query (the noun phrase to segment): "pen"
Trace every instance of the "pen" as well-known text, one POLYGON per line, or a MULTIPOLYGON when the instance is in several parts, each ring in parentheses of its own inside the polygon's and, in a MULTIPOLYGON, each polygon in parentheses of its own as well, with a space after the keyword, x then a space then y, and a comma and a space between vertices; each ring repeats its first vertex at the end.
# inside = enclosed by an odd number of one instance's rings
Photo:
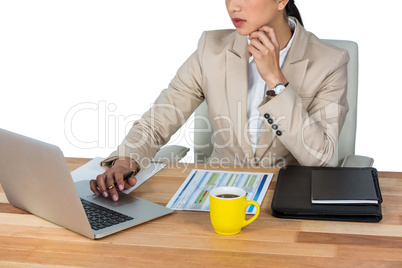
MULTIPOLYGON (((138 174, 140 170, 140 168, 138 165, 137 168, 134 172, 134 170, 131 170, 131 171, 124 175, 123 180, 126 181, 132 176, 134 176, 138 174)), ((117 183, 116 182, 107 188, 109 189, 107 190, 113 189, 113 188, 117 187, 117 183)))

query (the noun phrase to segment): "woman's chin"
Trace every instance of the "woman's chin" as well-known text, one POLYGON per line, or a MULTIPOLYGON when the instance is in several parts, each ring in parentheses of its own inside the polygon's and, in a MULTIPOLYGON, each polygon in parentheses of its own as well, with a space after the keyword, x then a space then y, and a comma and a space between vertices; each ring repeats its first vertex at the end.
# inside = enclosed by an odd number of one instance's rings
POLYGON ((251 31, 239 28, 236 28, 236 32, 237 31, 239 35, 243 36, 247 36, 251 34, 253 32, 251 31))
POLYGON ((247 36, 256 31, 258 31, 258 28, 250 27, 236 27, 236 31, 237 31, 239 35, 246 36, 247 36))

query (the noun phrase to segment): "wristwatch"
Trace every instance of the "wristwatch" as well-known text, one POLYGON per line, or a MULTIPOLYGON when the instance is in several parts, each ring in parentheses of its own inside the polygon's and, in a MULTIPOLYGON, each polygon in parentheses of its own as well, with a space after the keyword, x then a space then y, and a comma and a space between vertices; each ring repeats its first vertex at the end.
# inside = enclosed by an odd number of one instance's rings
POLYGON ((285 83, 287 84, 277 84, 272 90, 268 90, 266 94, 269 96, 273 97, 280 94, 289 84, 289 82, 285 83))

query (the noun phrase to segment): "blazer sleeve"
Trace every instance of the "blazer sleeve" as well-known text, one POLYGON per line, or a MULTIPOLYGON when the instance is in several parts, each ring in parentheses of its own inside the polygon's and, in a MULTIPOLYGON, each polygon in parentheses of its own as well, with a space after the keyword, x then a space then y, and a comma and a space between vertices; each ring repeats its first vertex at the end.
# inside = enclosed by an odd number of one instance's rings
POLYGON ((268 129, 275 125, 274 134, 296 159, 301 165, 312 166, 320 166, 328 164, 333 156, 337 147, 338 138, 344 122, 348 109, 348 105, 346 97, 347 81, 347 65, 349 58, 348 52, 342 49, 329 71, 326 77, 315 91, 315 94, 309 104, 303 103, 304 100, 300 97, 290 82, 287 88, 277 96, 269 100, 268 97, 260 104, 259 110, 262 115, 268 113, 275 121, 270 124, 266 122, 268 129))
MULTIPOLYGON (((143 114, 142 118, 134 123, 124 140, 112 154, 100 164, 104 167, 110 167, 112 161, 120 157, 129 157, 134 160, 141 166, 145 166, 149 163, 160 148, 167 143, 172 135, 182 126, 192 113, 204 99, 204 95, 201 87, 202 81, 202 67, 201 67, 203 48, 205 44, 205 32, 201 37, 198 44, 198 48, 185 62, 179 69, 167 88, 162 91, 152 106, 147 112, 143 114)), ((136 97, 142 97, 136 91, 136 97)))

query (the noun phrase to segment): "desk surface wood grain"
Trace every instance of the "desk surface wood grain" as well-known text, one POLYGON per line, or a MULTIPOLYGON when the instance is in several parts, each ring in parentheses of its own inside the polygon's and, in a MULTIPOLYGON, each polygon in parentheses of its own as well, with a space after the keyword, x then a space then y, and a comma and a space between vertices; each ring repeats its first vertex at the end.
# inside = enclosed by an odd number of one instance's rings
MULTIPOLYGON (((379 172, 379 179, 383 197, 383 220, 378 223, 361 223, 281 219, 272 217, 270 207, 278 169, 261 169, 257 171, 276 173, 262 204, 262 211, 258 219, 235 236, 223 236, 215 233, 210 223, 209 214, 204 212, 178 211, 166 216, 140 225, 102 239, 93 241, 14 207, 9 204, 0 187, 0 267, 154 267, 231 267, 235 266, 276 267, 402 267, 402 173, 390 172, 379 172)), ((166 205, 195 164, 181 164, 173 163, 138 188, 131 194, 162 205, 166 205)), ((86 163, 89 159, 67 158, 70 171, 86 163)), ((214 167, 197 164, 196 168, 212 169, 214 167)))

